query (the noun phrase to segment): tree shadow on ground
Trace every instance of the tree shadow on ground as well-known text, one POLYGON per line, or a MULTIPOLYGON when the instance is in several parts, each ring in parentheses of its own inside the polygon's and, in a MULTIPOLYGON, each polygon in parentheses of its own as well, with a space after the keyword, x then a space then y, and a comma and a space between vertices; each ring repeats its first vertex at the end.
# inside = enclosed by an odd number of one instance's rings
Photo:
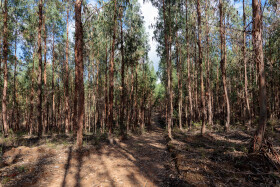
POLYGON ((210 133, 203 136, 177 132, 174 134, 175 140, 168 143, 168 147, 176 163, 177 169, 186 181, 195 186, 274 186, 280 183, 280 175, 275 175, 275 171, 270 168, 269 164, 265 158, 259 155, 248 155, 247 152, 248 143, 251 138, 245 134, 235 132, 226 134, 220 133, 210 133))
POLYGON ((48 172, 46 168, 54 163, 53 158, 54 155, 49 151, 42 148, 35 148, 33 149, 25 147, 21 147, 18 149, 12 149, 4 155, 4 161, 5 165, 0 171, 0 181, 3 186, 15 187, 22 186, 22 187, 33 186, 40 178, 45 176, 48 172), (29 162, 23 162, 23 157, 28 157, 29 162), (31 152, 36 155, 31 156, 27 154, 31 153, 31 152))

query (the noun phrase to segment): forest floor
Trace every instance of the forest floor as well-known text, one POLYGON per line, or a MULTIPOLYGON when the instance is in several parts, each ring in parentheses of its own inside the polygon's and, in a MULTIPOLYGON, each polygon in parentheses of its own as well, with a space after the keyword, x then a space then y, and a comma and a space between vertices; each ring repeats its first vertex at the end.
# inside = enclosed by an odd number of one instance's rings
POLYGON ((35 186, 50 187, 59 186, 63 187, 74 186, 111 186, 115 187, 120 186, 126 187, 133 186, 175 186, 181 182, 177 180, 174 164, 171 157, 166 148, 166 142, 163 129, 154 126, 150 131, 140 136, 134 135, 130 135, 127 140, 119 141, 115 138, 115 143, 111 145, 102 141, 97 145, 96 140, 85 137, 86 142, 81 151, 75 149, 70 137, 57 135, 52 137, 46 137, 46 140, 39 140, 42 142, 30 141, 26 142, 26 146, 20 146, 12 148, 3 154, 2 163, 0 167, 0 179, 3 186, 35 186))
MULTIPOLYGON (((260 186, 280 186, 280 168, 278 164, 280 157, 277 155, 273 155, 265 150, 259 153, 248 153, 248 148, 254 132, 255 131, 233 130, 227 133, 221 132, 209 132, 202 136, 200 135, 200 131, 194 129, 191 131, 173 131, 173 140, 168 142, 167 147, 173 158, 181 180, 185 181, 190 186, 226 186, 249 186, 253 187, 260 186), (268 160, 267 154, 272 155, 268 160)), ((273 133, 275 137, 272 139, 274 144, 273 148, 279 152, 280 148, 279 133, 273 133)))
MULTIPOLYGON (((174 139, 170 141, 166 136, 166 132, 158 126, 162 124, 158 116, 154 116, 152 127, 150 130, 142 135, 129 135, 127 140, 120 141, 115 139, 114 144, 110 144, 106 141, 106 137, 99 136, 85 135, 83 149, 77 150, 74 144, 74 137, 63 135, 44 136, 40 141, 35 137, 22 137, 16 140, 15 144, 9 147, 7 141, 1 152, 3 153, 0 159, 0 186, 32 186, 53 187, 59 186, 64 187, 73 186, 77 187, 82 186, 111 186, 115 187, 120 186, 139 186, 143 187, 154 186, 271 186, 280 186, 280 176, 276 168, 272 165, 262 156, 258 154, 254 155, 248 155, 248 144, 251 138, 250 132, 246 132, 238 130, 234 130, 229 133, 218 132, 208 133, 204 136, 200 136, 197 130, 194 128, 190 131, 180 131, 175 129, 173 133, 174 139)), ((275 132, 275 140, 279 142, 279 134, 275 132)))

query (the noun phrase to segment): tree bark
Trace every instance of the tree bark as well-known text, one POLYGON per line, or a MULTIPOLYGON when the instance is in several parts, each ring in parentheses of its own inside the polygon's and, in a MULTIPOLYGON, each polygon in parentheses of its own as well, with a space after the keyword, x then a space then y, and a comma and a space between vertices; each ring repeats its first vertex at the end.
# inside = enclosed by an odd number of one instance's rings
POLYGON ((116 32, 117 22, 116 24, 117 12, 117 4, 116 0, 114 0, 114 21, 113 36, 111 52, 110 66, 109 83, 109 118, 108 122, 109 132, 109 138, 111 138, 112 129, 113 125, 113 110, 114 92, 114 56, 115 46, 116 32))
POLYGON ((125 102, 125 96, 126 92, 124 80, 125 72, 124 55, 123 37, 123 25, 122 27, 123 21, 122 23, 123 10, 121 10, 121 28, 121 88, 121 104, 120 121, 120 127, 121 135, 124 136, 125 134, 125 125, 124 120, 125 102))
MULTIPOLYGON (((193 110, 192 97, 191 80, 190 67, 191 69, 190 62, 189 45, 189 41, 188 24, 188 0, 186 0, 186 45, 187 61, 187 82, 188 92, 189 108, 189 118, 186 120, 190 121, 188 123, 189 128, 191 126, 191 122, 193 119, 193 110)), ((187 114, 187 105, 186 107, 186 116, 187 114)))
POLYGON ((222 78, 223 86, 225 97, 224 101, 226 104, 226 120, 225 129, 226 133, 229 129, 230 119, 230 107, 228 95, 226 77, 226 51, 225 30, 224 21, 223 4, 223 0, 219 0, 220 18, 220 28, 221 46, 221 60, 220 62, 221 66, 222 78))
POLYGON ((259 104, 260 108, 259 119, 259 123, 255 134, 253 147, 253 151, 258 151, 261 147, 264 137, 267 119, 266 98, 266 91, 265 74, 265 70, 263 53, 263 49, 262 44, 263 46, 262 37, 262 17, 261 6, 261 2, 257 0, 252 0, 253 18, 253 33, 254 57, 255 64, 257 65, 258 69, 258 76, 259 82, 258 80, 259 88, 259 104))
POLYGON ((81 14, 82 4, 82 0, 76 0, 75 5, 75 92, 78 93, 74 96, 76 96, 76 101, 78 101, 77 114, 77 143, 77 147, 80 148, 82 147, 83 131, 84 110, 84 92, 83 73, 84 69, 83 58, 83 31, 81 14))
POLYGON ((44 16, 44 23, 43 21, 44 27, 43 26, 44 36, 44 68, 43 66, 44 72, 43 74, 44 78, 44 104, 43 121, 43 133, 45 133, 48 125, 47 114, 48 114, 46 110, 48 104, 47 99, 47 70, 46 72, 47 64, 47 34, 46 19, 44 16))
POLYGON ((205 15, 206 19, 206 52, 207 70, 207 87, 206 89, 208 94, 205 96, 209 96, 207 97, 208 109, 208 124, 211 126, 213 126, 213 115, 212 106, 212 102, 211 98, 212 98, 211 80, 211 70, 209 56, 209 33, 208 16, 208 5, 209 1, 207 0, 206 3, 206 11, 205 15))
POLYGON ((69 0, 67 2, 67 13, 66 20, 67 24, 66 31, 66 47, 65 51, 66 55, 64 64, 65 68, 64 86, 65 106, 65 133, 68 134, 70 129, 70 118, 69 101, 69 67, 68 63, 69 64, 68 60, 69 56, 69 21, 69 0))
POLYGON ((37 108, 38 112, 37 116, 38 124, 38 137, 40 138, 42 135, 42 93, 43 95, 42 86, 42 78, 43 80, 42 73, 42 68, 43 70, 42 61, 42 53, 41 36, 42 24, 43 16, 42 18, 43 13, 42 8, 43 10, 43 4, 42 0, 40 0, 39 5, 39 18, 38 35, 38 57, 39 61, 38 68, 38 88, 37 92, 38 98, 38 103, 37 108))
POLYGON ((167 72, 167 97, 168 101, 167 102, 167 123, 168 135, 171 140, 172 138, 172 134, 171 130, 172 122, 172 116, 171 109, 172 111, 172 106, 171 101, 172 103, 171 86, 171 75, 169 74, 173 73, 171 71, 171 64, 169 54, 169 48, 168 41, 167 28, 166 17, 165 0, 162 0, 163 4, 163 11, 164 29, 165 29, 164 36, 165 46, 166 54, 167 72))
POLYGON ((53 128, 56 124, 55 109, 55 85, 54 87, 55 81, 55 71, 54 73, 55 65, 55 56, 54 41, 55 43, 54 38, 54 34, 55 36, 54 30, 54 26, 53 29, 53 36, 52 40, 53 38, 52 47, 52 53, 53 57, 52 62, 52 92, 51 90, 52 94, 52 117, 51 121, 52 125, 53 128))
MULTIPOLYGON (((247 69, 247 65, 246 50, 246 21, 245 4, 245 0, 243 0, 243 50, 242 48, 243 52, 244 69, 244 89, 245 95, 246 111, 248 116, 249 122, 249 126, 251 126, 251 115, 249 102, 248 91, 247 87, 248 87, 247 69)), ((245 115, 246 117, 246 112, 245 115)))
MULTIPOLYGON (((178 85, 178 111, 179 123, 179 127, 181 130, 183 129, 182 124, 182 74, 181 53, 180 45, 178 39, 178 30, 176 33, 176 47, 177 63, 177 69, 178 85)), ((177 23, 177 18, 176 20, 176 25, 177 23)))
POLYGON ((5 4, 4 7, 5 11, 4 16, 4 20, 3 45, 3 53, 4 61, 3 59, 4 69, 4 82, 2 100, 2 115, 4 130, 4 136, 7 137, 9 132, 9 127, 7 121, 7 95, 8 77, 8 69, 7 65, 8 51, 8 13, 8 4, 7 0, 5 0, 5 4))
POLYGON ((206 117, 205 102, 204 88, 203 75, 202 61, 203 57, 202 54, 201 37, 201 15, 200 4, 200 0, 197 0, 197 8, 198 30, 198 40, 199 56, 199 60, 200 78, 201 100, 202 118, 201 134, 203 135, 205 133, 206 129, 205 121, 206 117))

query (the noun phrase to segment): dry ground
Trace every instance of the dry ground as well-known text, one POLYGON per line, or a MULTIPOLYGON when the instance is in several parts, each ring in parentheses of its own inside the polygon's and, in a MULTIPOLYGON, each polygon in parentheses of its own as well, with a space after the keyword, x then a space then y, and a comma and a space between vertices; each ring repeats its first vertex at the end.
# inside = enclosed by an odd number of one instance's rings
MULTIPOLYGON (((0 183, 4 186, 33 186, 52 187, 107 186, 120 187, 139 186, 143 187, 158 186, 227 186, 280 186, 280 175, 276 168, 272 165, 263 157, 258 154, 248 154, 248 144, 251 138, 250 132, 235 130, 228 133, 218 132, 208 133, 204 136, 201 136, 194 131, 180 131, 175 129, 173 133, 174 137, 173 141, 166 139, 166 132, 157 126, 164 123, 155 116, 153 125, 150 131, 140 136, 130 135, 127 140, 119 141, 116 138, 114 144, 110 144, 106 142, 106 137, 89 135, 84 136, 85 145, 81 151, 74 148, 74 138, 63 135, 58 135, 46 136, 40 140, 34 137, 16 139, 14 145, 1 147, 4 154, 0 158, 0 183)), ((279 132, 278 131, 268 135, 273 138, 276 148, 279 148, 280 140, 279 132)))
POLYGON ((21 146, 6 151, 3 156, 0 172, 0 178, 3 186, 31 186, 54 187, 59 186, 63 187, 74 186, 129 186, 168 186, 172 185, 176 186, 176 175, 172 173, 171 157, 167 151, 162 128, 154 128, 152 131, 141 136, 130 136, 127 141, 117 142, 113 145, 107 143, 97 146, 89 145, 85 145, 83 149, 79 151, 74 148, 72 144, 62 145, 67 139, 56 144, 48 143, 44 142, 43 145, 33 144, 33 147, 21 146))
POLYGON ((187 182, 190 186, 222 186, 226 187, 231 186, 248 186, 255 187, 259 186, 263 187, 270 186, 280 186, 280 178, 279 167, 278 169, 272 164, 261 154, 248 154, 248 145, 251 140, 250 133, 245 133, 239 130, 235 130, 228 133, 219 132, 208 133, 202 137, 200 133, 188 132, 182 132, 178 131, 173 133, 175 139, 168 142, 168 148, 174 159, 176 168, 180 174, 181 179, 187 182))

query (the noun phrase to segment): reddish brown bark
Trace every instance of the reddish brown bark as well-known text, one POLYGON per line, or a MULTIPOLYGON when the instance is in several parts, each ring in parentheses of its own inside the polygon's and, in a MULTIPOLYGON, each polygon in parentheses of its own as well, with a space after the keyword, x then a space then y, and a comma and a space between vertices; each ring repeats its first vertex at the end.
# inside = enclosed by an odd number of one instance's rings
POLYGON ((39 61, 38 68, 38 88, 37 92, 38 98, 38 103, 37 108, 38 112, 37 116, 38 124, 38 137, 40 138, 42 135, 42 78, 43 80, 42 73, 42 67, 43 69, 42 62, 42 51, 41 38, 42 24, 43 16, 42 18, 43 13, 42 8, 43 10, 43 4, 42 0, 40 0, 39 5, 39 13, 38 11, 39 17, 38 34, 38 57, 39 61))
POLYGON ((64 105, 65 109, 65 133, 69 133, 70 129, 70 118, 69 101, 69 67, 68 63, 69 64, 68 60, 69 56, 69 21, 69 0, 67 2, 67 11, 66 20, 67 24, 66 33, 66 47, 65 51, 66 55, 64 64, 65 68, 64 83, 64 93, 65 101, 64 105))
POLYGON ((83 58, 83 31, 81 15, 82 4, 82 0, 76 0, 75 5, 75 94, 75 100, 78 101, 77 112, 77 147, 80 148, 82 147, 83 131, 84 108, 84 92, 83 73, 84 69, 83 58))
POLYGON ((254 61, 258 68, 258 74, 259 96, 259 103, 260 109, 259 118, 259 122, 255 135, 254 140, 253 151, 258 151, 261 147, 264 137, 266 126, 267 119, 266 98, 266 91, 265 74, 265 70, 263 53, 263 49, 262 44, 263 46, 262 35, 262 19, 261 6, 261 2, 257 0, 252 0, 253 18, 253 33, 254 57, 254 61))

